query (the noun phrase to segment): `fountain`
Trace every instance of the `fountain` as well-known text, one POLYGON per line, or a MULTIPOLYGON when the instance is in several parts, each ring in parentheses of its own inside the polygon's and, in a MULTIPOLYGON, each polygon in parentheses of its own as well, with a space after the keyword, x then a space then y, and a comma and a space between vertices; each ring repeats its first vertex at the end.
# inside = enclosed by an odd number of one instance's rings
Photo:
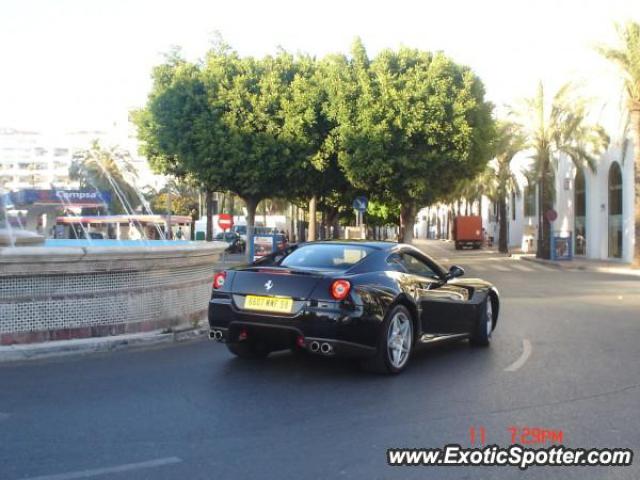
POLYGON ((123 334, 171 328, 182 325, 195 325, 206 316, 213 272, 220 256, 226 247, 224 242, 201 242, 154 240, 131 241, 86 239, 57 241, 47 240, 41 235, 12 224, 6 202, 0 208, 0 344, 5 345, 123 334))

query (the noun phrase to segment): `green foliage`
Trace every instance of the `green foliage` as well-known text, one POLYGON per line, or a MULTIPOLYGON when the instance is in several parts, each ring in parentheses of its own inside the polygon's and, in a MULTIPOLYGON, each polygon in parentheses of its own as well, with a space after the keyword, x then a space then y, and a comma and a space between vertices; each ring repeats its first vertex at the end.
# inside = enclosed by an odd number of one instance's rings
POLYGON ((146 195, 148 201, 153 212, 157 214, 166 214, 170 203, 171 209, 170 214, 191 216, 193 213, 198 211, 199 203, 198 197, 199 193, 193 182, 187 178, 182 180, 174 179, 170 180, 164 187, 157 192, 153 191, 146 195))
POLYGON ((604 46, 597 47, 597 51, 606 58, 618 65, 624 76, 625 85, 631 109, 640 109, 640 24, 629 20, 624 26, 616 25, 621 45, 615 48, 604 46))
POLYGON ((489 178, 483 178, 481 182, 488 186, 488 197, 498 202, 501 199, 505 199, 508 193, 513 192, 518 196, 520 195, 519 185, 511 167, 511 163, 514 157, 525 148, 526 142, 526 138, 522 131, 521 126, 512 122, 499 122, 497 125, 497 130, 495 146, 496 153, 495 164, 491 169, 492 171, 489 178))
POLYGON ((492 106, 484 100, 484 89, 479 79, 467 68, 456 64, 441 53, 433 54, 403 47, 397 52, 385 50, 370 62, 360 42, 355 42, 350 63, 350 78, 343 87, 342 97, 351 100, 339 111, 341 147, 339 161, 350 181, 356 186, 375 193, 376 198, 401 204, 406 213, 401 212, 406 224, 405 238, 410 240, 416 203, 429 204, 440 199, 455 185, 466 178, 473 178, 486 164, 491 157, 490 145, 493 133, 492 106))
POLYGON ((92 143, 91 148, 76 153, 69 170, 70 179, 78 181, 81 188, 109 192, 111 196, 110 212, 114 214, 132 213, 128 210, 137 208, 141 202, 134 183, 137 173, 131 162, 130 154, 116 147, 102 148, 97 140, 92 143))
POLYGON ((374 226, 384 226, 392 224, 398 224, 400 215, 400 211, 399 204, 386 204, 374 200, 368 202, 366 214, 366 224, 374 226))
POLYGON ((490 104, 484 101, 484 89, 478 78, 467 68, 457 65, 445 56, 403 48, 397 52, 384 51, 371 62, 360 40, 354 44, 351 57, 331 55, 319 60, 282 51, 264 58, 242 57, 219 41, 199 64, 186 63, 176 51, 153 71, 154 85, 145 108, 131 114, 138 128, 143 151, 156 171, 177 176, 190 175, 207 190, 232 191, 246 202, 251 225, 257 203, 266 198, 286 198, 299 204, 312 195, 318 197, 320 206, 332 217, 348 211, 353 197, 362 190, 381 205, 399 206, 415 208, 416 203, 431 203, 459 180, 477 175, 490 156, 488 147, 493 133, 490 104))

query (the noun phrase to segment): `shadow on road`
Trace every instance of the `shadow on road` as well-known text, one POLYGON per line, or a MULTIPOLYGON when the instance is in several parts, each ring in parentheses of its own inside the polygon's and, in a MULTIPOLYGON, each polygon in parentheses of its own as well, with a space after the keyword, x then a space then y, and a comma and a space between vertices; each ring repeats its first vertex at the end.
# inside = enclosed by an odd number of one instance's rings
MULTIPOLYGON (((388 381, 389 376, 364 372, 356 360, 348 359, 324 357, 303 352, 294 354, 286 350, 273 353, 265 360, 253 360, 230 357, 223 367, 225 373, 247 381, 268 380, 281 380, 302 377, 315 381, 329 380, 333 382, 341 380, 364 382, 388 381)), ((464 364, 466 370, 473 368, 483 368, 492 362, 491 349, 471 348, 467 341, 453 341, 430 345, 423 345, 414 350, 407 370, 397 378, 413 379, 417 376, 438 374, 450 375, 451 369, 464 364)), ((216 383, 221 381, 216 377, 216 383)))

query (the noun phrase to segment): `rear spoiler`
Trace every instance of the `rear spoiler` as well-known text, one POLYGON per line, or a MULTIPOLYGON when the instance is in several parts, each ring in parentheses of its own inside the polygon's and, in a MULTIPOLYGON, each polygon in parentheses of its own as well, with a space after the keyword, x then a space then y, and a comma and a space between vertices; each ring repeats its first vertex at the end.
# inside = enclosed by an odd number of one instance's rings
POLYGON ((261 273, 265 273, 285 275, 291 274, 302 275, 316 275, 320 273, 318 271, 314 271, 298 270, 285 267, 273 266, 250 266, 243 268, 239 271, 251 271, 261 273))

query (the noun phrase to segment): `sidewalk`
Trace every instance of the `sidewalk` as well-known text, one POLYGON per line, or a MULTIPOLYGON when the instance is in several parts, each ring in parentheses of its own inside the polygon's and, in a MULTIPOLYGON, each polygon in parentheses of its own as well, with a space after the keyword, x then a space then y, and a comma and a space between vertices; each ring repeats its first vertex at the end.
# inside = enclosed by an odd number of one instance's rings
POLYGON ((560 261, 558 260, 549 260, 536 258, 534 254, 514 254, 514 257, 519 257, 521 260, 533 262, 554 267, 560 269, 570 271, 581 271, 620 274, 636 276, 640 276, 640 269, 634 268, 629 263, 588 259, 576 259, 560 261))

